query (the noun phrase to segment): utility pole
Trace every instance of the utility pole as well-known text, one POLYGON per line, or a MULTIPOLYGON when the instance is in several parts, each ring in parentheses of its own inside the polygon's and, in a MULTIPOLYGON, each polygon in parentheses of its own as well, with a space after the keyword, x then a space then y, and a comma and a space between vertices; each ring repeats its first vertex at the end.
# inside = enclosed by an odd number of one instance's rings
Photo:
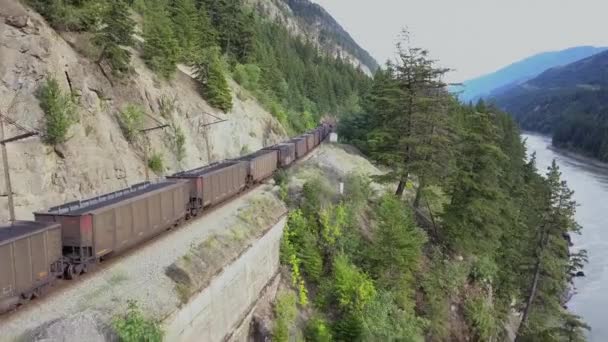
POLYGON ((10 176, 8 157, 6 147, 6 143, 21 140, 38 134, 34 132, 30 132, 16 136, 11 138, 5 139, 4 134, 4 115, 0 114, 0 147, 2 156, 3 168, 5 179, 5 185, 7 193, 8 200, 9 218, 10 222, 15 222, 15 216, 13 194, 10 176))
POLYGON ((163 124, 158 126, 150 128, 140 130, 140 133, 143 133, 144 137, 144 158, 145 168, 144 166, 145 172, 145 180, 149 182, 149 175, 148 154, 148 143, 149 139, 148 138, 147 133, 153 131, 160 129, 165 129, 163 128, 170 126, 167 124, 163 124))

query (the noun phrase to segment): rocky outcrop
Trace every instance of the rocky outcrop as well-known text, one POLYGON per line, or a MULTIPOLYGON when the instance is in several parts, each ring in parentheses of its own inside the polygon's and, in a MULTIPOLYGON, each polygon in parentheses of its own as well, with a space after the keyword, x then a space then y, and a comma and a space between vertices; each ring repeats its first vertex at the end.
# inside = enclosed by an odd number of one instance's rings
MULTIPOLYGON (((27 219, 32 217, 32 212, 65 202, 116 190, 144 179, 144 157, 142 147, 127 142, 118 125, 117 114, 126 104, 140 104, 147 112, 145 127, 153 127, 160 122, 181 128, 185 136, 185 157, 178 161, 173 128, 149 133, 150 149, 162 155, 166 168, 164 174, 203 165, 218 160, 239 155, 243 149, 254 150, 282 139, 286 136, 280 124, 245 91, 231 81, 235 107, 228 113, 222 113, 209 106, 199 95, 196 82, 190 76, 187 68, 181 67, 171 81, 162 80, 147 69, 135 50, 132 60, 133 74, 127 79, 110 81, 93 61, 85 56, 89 54, 86 36, 59 34, 48 25, 42 17, 15 0, 0 0, 0 111, 27 129, 43 131, 45 119, 36 96, 36 91, 48 76, 54 76, 66 92, 71 92, 78 101, 78 122, 70 128, 68 141, 60 146, 47 146, 37 137, 7 144, 17 218, 27 219)), ((7 221, 8 212, 6 196, 0 196, 0 222, 7 221)), ((12 125, 7 125, 5 135, 9 137, 24 133, 12 125)), ((0 189, 5 192, 4 177, 0 177, 0 189)))

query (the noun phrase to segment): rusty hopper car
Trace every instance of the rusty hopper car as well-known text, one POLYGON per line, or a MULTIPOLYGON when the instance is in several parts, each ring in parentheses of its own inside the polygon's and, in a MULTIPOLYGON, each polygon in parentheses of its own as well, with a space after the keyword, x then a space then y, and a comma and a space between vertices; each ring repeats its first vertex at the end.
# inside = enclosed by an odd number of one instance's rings
POLYGON ((248 163, 248 183, 251 184, 257 183, 270 176, 276 171, 278 162, 278 150, 265 150, 263 149, 237 159, 248 163))
POLYGON ((217 163, 191 170, 177 173, 167 178, 188 180, 190 185, 191 211, 192 215, 196 215, 198 210, 211 205, 217 204, 239 193, 246 187, 247 177, 247 163, 240 161, 226 161, 228 162, 217 163))
POLYGON ((305 138, 307 142, 307 152, 311 152, 314 148, 315 147, 314 140, 314 134, 312 134, 308 133, 300 136, 305 138))
POLYGON ((306 138, 302 137, 298 137, 291 140, 289 142, 294 144, 295 146, 295 151, 296 157, 297 159, 301 158, 306 155, 307 151, 307 142, 306 138))
POLYGON ((292 142, 288 142, 286 143, 282 143, 278 144, 268 147, 264 148, 264 150, 278 150, 278 167, 286 167, 290 165, 296 158, 296 143, 292 142))
POLYGON ((60 223, 62 227, 63 255, 70 260, 70 265, 65 275, 69 278, 84 271, 99 259, 113 252, 121 252, 175 225, 185 216, 189 203, 189 190, 188 183, 184 181, 162 181, 157 183, 146 182, 118 191, 86 200, 73 202, 51 208, 46 212, 34 213, 36 221, 48 221, 60 223))
POLYGON ((8 225, 0 226, 0 313, 7 311, 25 300, 40 296, 53 280, 63 272, 62 253, 62 242, 61 227, 58 223, 27 221, 17 221, 8 225))
POLYGON ((315 147, 319 145, 321 141, 321 133, 319 128, 315 128, 311 133, 314 135, 314 143, 315 147))

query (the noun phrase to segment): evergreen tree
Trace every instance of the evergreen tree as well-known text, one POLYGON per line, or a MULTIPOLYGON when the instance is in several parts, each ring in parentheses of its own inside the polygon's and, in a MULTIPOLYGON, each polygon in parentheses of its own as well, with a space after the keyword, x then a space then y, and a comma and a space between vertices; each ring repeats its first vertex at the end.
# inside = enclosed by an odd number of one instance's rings
POLYGON ((101 28, 94 34, 93 43, 101 48, 101 52, 97 61, 100 66, 102 62, 106 61, 110 66, 115 75, 121 76, 129 72, 130 52, 124 48, 135 44, 132 36, 135 23, 130 17, 130 10, 127 4, 122 0, 108 0, 107 8, 103 12, 101 19, 101 28))
POLYGON ((232 108, 232 96, 226 78, 225 71, 218 46, 204 49, 200 55, 196 57, 196 61, 193 65, 197 79, 200 85, 201 92, 204 98, 213 106, 227 112, 232 108))
POLYGON ((580 233, 580 227, 574 217, 577 203, 572 198, 573 192, 561 178, 561 173, 554 159, 548 170, 546 183, 548 187, 548 193, 543 204, 535 243, 534 258, 532 268, 532 277, 526 295, 522 313, 522 319, 517 335, 516 341, 536 340, 538 336, 549 335, 558 336, 564 333, 568 336, 580 336, 586 326, 578 319, 563 310, 563 296, 568 289, 567 285, 578 272, 586 258, 585 252, 571 255, 569 251, 569 233, 580 233), (572 258, 576 258, 576 264, 571 263, 572 258))
POLYGON ((173 27, 165 8, 165 4, 159 0, 148 3, 144 14, 143 35, 144 39, 143 50, 143 59, 150 68, 165 78, 170 78, 176 70, 176 66, 179 56, 179 46, 177 41, 174 36, 173 27))
POLYGON ((203 23, 200 15, 194 0, 172 0, 169 4, 168 9, 170 13, 174 34, 178 42, 180 49, 180 61, 191 62, 193 57, 199 47, 198 41, 203 27, 202 28, 203 23))

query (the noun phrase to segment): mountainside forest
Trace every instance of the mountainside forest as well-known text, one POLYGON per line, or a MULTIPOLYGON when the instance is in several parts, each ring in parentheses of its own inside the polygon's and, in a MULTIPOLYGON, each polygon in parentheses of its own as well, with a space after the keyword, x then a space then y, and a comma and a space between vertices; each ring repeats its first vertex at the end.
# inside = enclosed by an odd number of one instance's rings
POLYGON ((557 67, 569 64, 606 50, 604 47, 580 46, 559 51, 545 52, 521 60, 494 72, 474 79, 465 81, 461 87, 454 87, 454 90, 460 91, 459 97, 463 102, 476 101, 482 98, 489 98, 500 94, 525 82, 551 68, 557 67))
POLYGON ((290 204, 295 208, 290 215, 282 247, 282 262, 289 267, 297 296, 279 301, 275 339, 287 341, 289 316, 286 308, 295 303, 314 312, 304 331, 305 339, 311 341, 466 341, 501 341, 582 341, 587 327, 580 319, 566 310, 566 299, 572 280, 579 275, 586 258, 585 252, 570 252, 570 234, 578 233, 580 228, 574 220, 575 202, 556 165, 546 170, 536 170, 534 157, 527 160, 516 123, 506 114, 481 102, 475 106, 462 105, 448 93, 442 79, 447 70, 436 66, 426 50, 401 46, 396 64, 387 65, 376 73, 371 89, 365 96, 361 111, 342 116, 339 125, 340 136, 387 170, 385 174, 370 178, 355 173, 345 180, 345 195, 341 198, 323 179, 311 179, 304 185, 303 198, 290 204), (392 193, 379 194, 373 191, 370 183, 387 183, 392 193))
POLYGON ((491 99, 499 106, 514 116, 523 129, 535 131, 553 135, 553 144, 558 147, 570 149, 608 162, 608 52, 602 52, 593 56, 565 66, 548 70, 537 77, 491 99))

